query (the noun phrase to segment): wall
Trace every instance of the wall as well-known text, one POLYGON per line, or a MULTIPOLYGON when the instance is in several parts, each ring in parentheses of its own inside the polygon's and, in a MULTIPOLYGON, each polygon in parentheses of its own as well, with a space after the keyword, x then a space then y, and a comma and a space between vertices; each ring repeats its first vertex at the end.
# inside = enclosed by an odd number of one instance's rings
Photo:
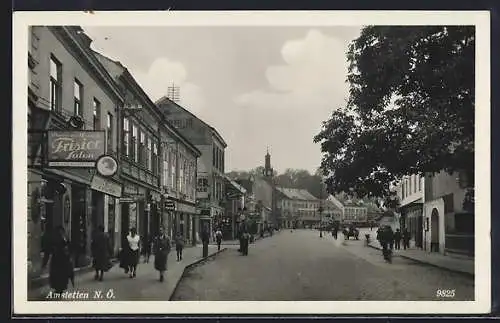
POLYGON ((439 236, 439 249, 440 253, 444 254, 445 240, 445 222, 444 205, 444 201, 441 197, 431 201, 426 202, 424 206, 424 240, 425 246, 425 250, 430 251, 431 249, 431 243, 433 230, 436 231, 437 229, 439 236), (432 221, 431 216, 433 209, 437 209, 439 217, 439 228, 432 227, 432 221), (425 230, 427 226, 425 221, 428 221, 428 231, 425 230))
POLYGON ((400 200, 401 207, 413 202, 419 199, 423 198, 425 180, 423 176, 417 175, 409 175, 411 176, 406 176, 401 179, 397 186, 397 193, 400 200))
MULTIPOLYGON (((73 115, 74 103, 74 81, 75 77, 82 83, 83 87, 82 106, 83 104, 83 117, 86 123, 85 128, 92 129, 93 119, 93 98, 99 100, 101 104, 101 120, 106 120, 102 116, 106 116, 107 111, 112 113, 115 118, 115 130, 116 128, 116 104, 108 92, 103 89, 101 85, 92 74, 87 72, 87 68, 80 63, 81 57, 77 60, 59 41, 54 34, 45 27, 34 27, 35 32, 40 39, 39 43, 38 52, 36 56, 39 63, 34 69, 39 79, 40 103, 49 107, 50 89, 50 58, 52 53, 62 64, 62 108, 64 112, 73 115)), ((116 131, 113 137, 114 145, 116 148, 116 131)))

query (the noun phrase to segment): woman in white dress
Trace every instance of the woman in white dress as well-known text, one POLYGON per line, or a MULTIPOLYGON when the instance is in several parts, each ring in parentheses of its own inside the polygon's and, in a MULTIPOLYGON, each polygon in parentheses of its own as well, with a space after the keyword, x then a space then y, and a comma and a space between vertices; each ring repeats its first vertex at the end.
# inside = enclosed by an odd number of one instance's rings
POLYGON ((129 236, 128 234, 127 239, 129 246, 130 254, 128 258, 129 258, 128 267, 129 265, 129 277, 131 278, 136 277, 136 272, 139 259, 140 237, 137 233, 137 232, 136 228, 131 228, 129 236))

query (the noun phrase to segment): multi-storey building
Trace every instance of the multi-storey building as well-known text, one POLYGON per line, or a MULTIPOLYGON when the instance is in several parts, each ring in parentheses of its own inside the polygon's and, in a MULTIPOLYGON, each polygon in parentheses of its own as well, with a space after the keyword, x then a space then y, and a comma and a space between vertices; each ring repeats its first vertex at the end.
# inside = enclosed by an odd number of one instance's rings
POLYGON ((197 162, 197 200, 200 210, 200 222, 203 227, 207 226, 211 233, 213 234, 215 221, 222 218, 225 210, 225 197, 224 186, 225 180, 224 176, 225 162, 225 148, 228 146, 222 137, 215 128, 209 125, 178 104, 165 97, 164 97, 155 102, 172 125, 201 152, 201 156, 197 162))
POLYGON ((447 253, 459 253, 469 255, 474 255, 474 211, 469 209, 463 203, 469 190, 467 180, 462 173, 458 172, 452 174, 442 171, 436 174, 426 174, 426 176, 414 175, 403 177, 398 183, 396 188, 400 202, 401 218, 401 226, 407 228, 411 235, 411 246, 432 252, 447 253))
POLYGON ((401 228, 405 228, 409 230, 411 241, 411 245, 418 248, 423 248, 423 223, 424 183, 424 178, 418 175, 404 176, 396 186, 396 190, 400 203, 401 222, 400 224, 401 228))
POLYGON ((71 241, 76 267, 88 265, 90 260, 90 243, 93 230, 101 225, 113 236, 115 229, 118 199, 121 195, 121 182, 118 174, 107 177, 103 177, 97 174, 94 167, 97 158, 105 154, 117 157, 117 131, 118 117, 124 99, 112 78, 90 50, 90 40, 79 27, 63 26, 51 27, 34 25, 30 30, 29 58, 28 63, 30 72, 28 122, 28 200, 28 263, 34 276, 40 274, 42 240, 59 224, 65 228, 71 241))
POLYGON ((318 226, 323 219, 324 212, 322 213, 319 212, 320 204, 320 200, 315 197, 305 189, 301 189, 276 187, 277 195, 277 205, 278 211, 282 216, 284 223, 282 223, 283 227, 288 228, 308 228, 318 226))
POLYGON ((343 224, 366 225, 368 221, 368 209, 366 203, 362 200, 354 198, 349 197, 345 194, 337 194, 336 196, 330 195, 327 199, 339 208, 342 212, 341 221, 343 224))
POLYGON ((121 215, 120 228, 122 242, 131 228, 135 227, 142 238, 146 241, 148 237, 156 235, 161 226, 173 237, 180 232, 189 243, 196 240, 195 229, 196 208, 195 203, 196 159, 201 153, 172 126, 168 123, 162 111, 155 105, 126 68, 120 63, 112 60, 96 52, 96 56, 113 76, 125 98, 125 105, 120 123, 121 152, 120 156, 121 174, 123 181, 124 192, 121 201, 121 215))

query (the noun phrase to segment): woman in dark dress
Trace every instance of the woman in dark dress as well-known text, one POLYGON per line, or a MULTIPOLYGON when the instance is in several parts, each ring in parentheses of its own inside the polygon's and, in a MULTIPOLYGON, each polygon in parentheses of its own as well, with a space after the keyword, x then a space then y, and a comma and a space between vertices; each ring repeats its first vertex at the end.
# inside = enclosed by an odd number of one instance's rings
POLYGON ((74 286, 74 277, 73 266, 71 261, 70 242, 66 235, 65 230, 62 226, 58 226, 54 231, 54 232, 44 251, 44 257, 42 267, 45 268, 50 259, 49 280, 50 286, 55 292, 59 294, 67 290, 69 280, 71 280, 74 286))
POLYGON ((159 279, 162 283, 164 279, 164 273, 167 267, 167 260, 169 252, 170 252, 171 246, 170 238, 165 234, 163 229, 160 229, 160 233, 156 240, 154 244, 154 255, 155 253, 154 265, 155 269, 159 271, 160 275, 159 279))
POLYGON ((95 271, 95 280, 99 280, 102 281, 104 272, 110 270, 110 255, 112 254, 110 241, 108 235, 104 231, 104 226, 99 226, 97 231, 92 242, 91 246, 93 257, 93 264, 95 271))

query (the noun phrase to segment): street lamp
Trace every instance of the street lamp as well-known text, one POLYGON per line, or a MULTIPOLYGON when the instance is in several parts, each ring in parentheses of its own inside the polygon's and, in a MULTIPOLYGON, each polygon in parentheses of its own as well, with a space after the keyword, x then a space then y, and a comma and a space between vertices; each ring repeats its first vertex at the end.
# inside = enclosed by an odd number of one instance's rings
POLYGON ((320 208, 319 206, 318 211, 320 215, 320 238, 324 237, 323 236, 323 232, 322 228, 323 230, 322 215, 323 209, 322 204, 322 200, 320 200, 320 208))

